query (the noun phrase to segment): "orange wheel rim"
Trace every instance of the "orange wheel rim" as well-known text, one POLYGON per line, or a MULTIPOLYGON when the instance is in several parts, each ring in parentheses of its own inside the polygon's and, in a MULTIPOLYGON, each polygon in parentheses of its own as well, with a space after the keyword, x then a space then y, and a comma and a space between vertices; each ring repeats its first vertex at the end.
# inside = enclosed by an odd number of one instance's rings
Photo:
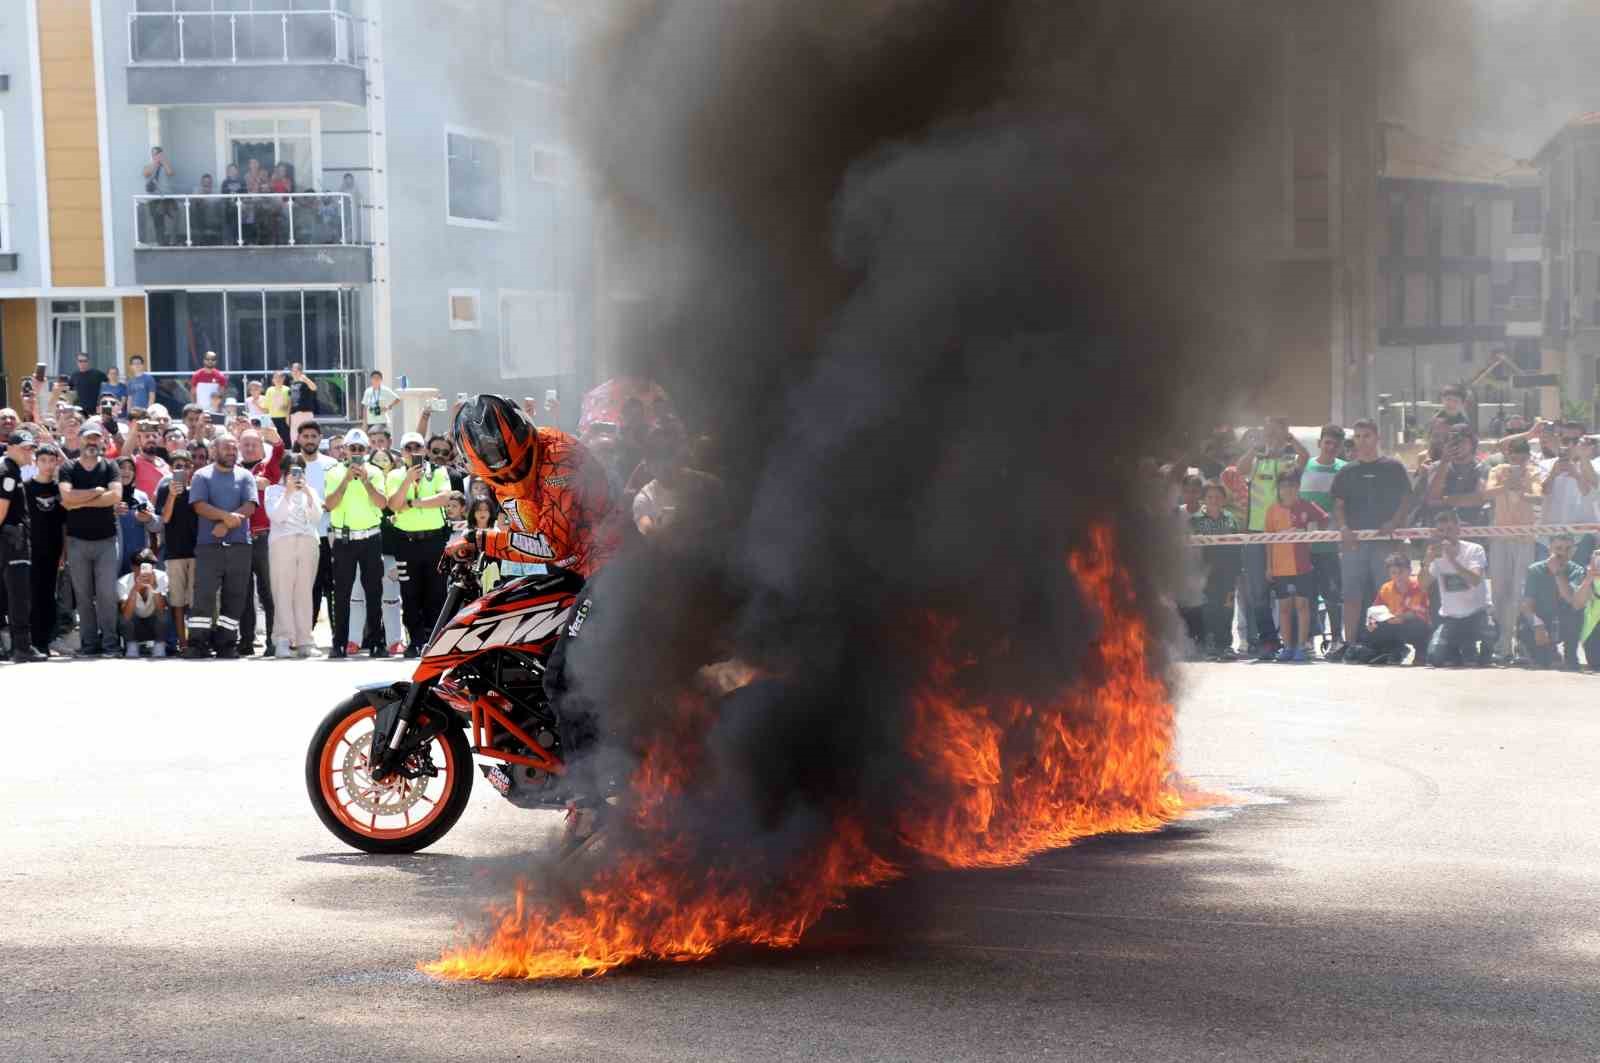
POLYGON ((425 829, 443 813, 445 795, 455 783, 456 761, 449 743, 435 737, 429 748, 442 751, 439 776, 408 779, 398 776, 379 784, 365 772, 374 728, 357 734, 362 722, 376 718, 376 710, 369 705, 355 710, 339 722, 325 742, 319 756, 319 780, 324 803, 344 825, 360 835, 377 839, 398 839, 410 837, 425 829))

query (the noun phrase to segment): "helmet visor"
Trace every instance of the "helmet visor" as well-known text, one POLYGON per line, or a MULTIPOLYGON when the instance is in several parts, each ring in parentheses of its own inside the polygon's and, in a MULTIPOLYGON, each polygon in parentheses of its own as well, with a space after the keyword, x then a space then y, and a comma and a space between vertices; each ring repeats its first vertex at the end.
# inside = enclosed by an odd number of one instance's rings
POLYGON ((502 440, 497 434, 485 433, 472 440, 480 462, 489 470, 499 470, 509 465, 511 460, 502 440))

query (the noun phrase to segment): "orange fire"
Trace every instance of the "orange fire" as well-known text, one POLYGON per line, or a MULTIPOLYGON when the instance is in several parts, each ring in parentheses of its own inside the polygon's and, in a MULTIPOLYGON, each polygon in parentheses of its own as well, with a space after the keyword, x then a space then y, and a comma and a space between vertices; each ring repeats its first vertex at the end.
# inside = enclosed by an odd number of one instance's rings
MULTIPOLYGON (((662 805, 682 784, 680 754, 653 749, 634 778, 635 828, 649 843, 618 854, 580 893, 580 903, 553 911, 531 904, 526 886, 519 886, 513 906, 495 912, 489 933, 420 968, 451 980, 594 976, 643 958, 687 963, 737 943, 790 948, 828 907, 840 905, 849 891, 892 880, 914 859, 956 868, 1014 865, 1093 833, 1154 830, 1183 808, 1169 776, 1174 717, 1163 683, 1151 674, 1146 656, 1147 632, 1116 563, 1112 532, 1095 528, 1088 548, 1068 559, 1072 572, 1101 615, 1101 629, 1082 673, 1048 704, 967 704, 951 692, 962 663, 947 652, 913 702, 908 750, 922 765, 926 780, 897 823, 900 850, 877 852, 858 818, 840 813, 831 836, 815 853, 794 855, 778 878, 752 885, 735 852, 724 867, 689 858, 689 839, 673 831, 662 805)), ((935 640, 949 633, 933 623, 935 640)))

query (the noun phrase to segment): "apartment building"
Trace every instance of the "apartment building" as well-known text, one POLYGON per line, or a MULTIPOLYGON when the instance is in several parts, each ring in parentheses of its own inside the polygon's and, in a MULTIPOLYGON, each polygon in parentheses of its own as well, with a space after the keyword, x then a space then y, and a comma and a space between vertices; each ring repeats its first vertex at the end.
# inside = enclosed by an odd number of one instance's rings
POLYGON ((523 395, 550 386, 572 393, 590 383, 594 317, 592 212, 563 133, 564 97, 582 8, 533 0, 5 0, 0 5, 0 354, 8 401, 36 362, 60 372, 83 350, 102 368, 144 354, 170 401, 187 401, 187 377, 213 349, 236 386, 299 360, 318 381, 324 415, 348 416, 370 369, 449 390, 497 389, 523 395))
POLYGON ((1509 401, 1518 406, 1534 398, 1511 392, 1507 366, 1534 375, 1542 370, 1542 185, 1537 168, 1496 149, 1429 137, 1394 122, 1382 129, 1383 154, 1378 178, 1379 218, 1377 308, 1378 344, 1375 381, 1378 392, 1401 404, 1422 403, 1418 423, 1427 418, 1443 385, 1481 381, 1479 401, 1509 401))
POLYGON ((1548 371, 1561 373, 1563 399, 1592 403, 1600 399, 1600 236, 1600 112, 1592 112, 1572 118, 1535 157, 1544 180, 1546 209, 1543 237, 1543 264, 1547 296, 1544 308, 1544 342, 1548 371))

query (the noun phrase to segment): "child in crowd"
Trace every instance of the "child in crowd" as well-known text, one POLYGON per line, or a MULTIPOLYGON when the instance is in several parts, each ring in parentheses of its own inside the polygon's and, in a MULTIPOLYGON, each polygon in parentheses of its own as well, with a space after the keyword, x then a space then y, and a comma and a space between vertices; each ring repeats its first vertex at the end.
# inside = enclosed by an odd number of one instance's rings
MULTIPOLYGON (((1241 566, 1241 547, 1224 545, 1201 547, 1205 566, 1202 613, 1203 649, 1209 659, 1216 661, 1236 660, 1232 647, 1232 626, 1236 585, 1241 566)), ((1206 535, 1238 533, 1238 524, 1228 511, 1229 493, 1220 481, 1212 480, 1203 485, 1202 510, 1188 519, 1193 534, 1206 535)))
MULTIPOLYGON (((1283 644, 1278 656, 1279 661, 1310 661, 1311 622, 1310 599, 1313 587, 1310 543, 1274 543, 1268 545, 1268 571, 1273 593, 1279 603, 1279 629, 1283 644)), ((1265 531, 1269 532, 1310 530, 1326 526, 1330 515, 1321 507, 1300 497, 1300 469, 1292 468, 1279 473, 1276 484, 1278 501, 1267 510, 1265 531)))
POLYGON ((1397 553, 1386 558, 1386 567, 1390 578, 1378 591, 1373 608, 1387 612, 1386 616, 1368 616, 1362 638, 1362 652, 1345 657, 1351 663, 1387 664, 1403 661, 1407 644, 1415 648, 1414 665, 1424 665, 1430 630, 1427 595, 1421 584, 1412 577, 1411 562, 1405 554, 1397 553))

